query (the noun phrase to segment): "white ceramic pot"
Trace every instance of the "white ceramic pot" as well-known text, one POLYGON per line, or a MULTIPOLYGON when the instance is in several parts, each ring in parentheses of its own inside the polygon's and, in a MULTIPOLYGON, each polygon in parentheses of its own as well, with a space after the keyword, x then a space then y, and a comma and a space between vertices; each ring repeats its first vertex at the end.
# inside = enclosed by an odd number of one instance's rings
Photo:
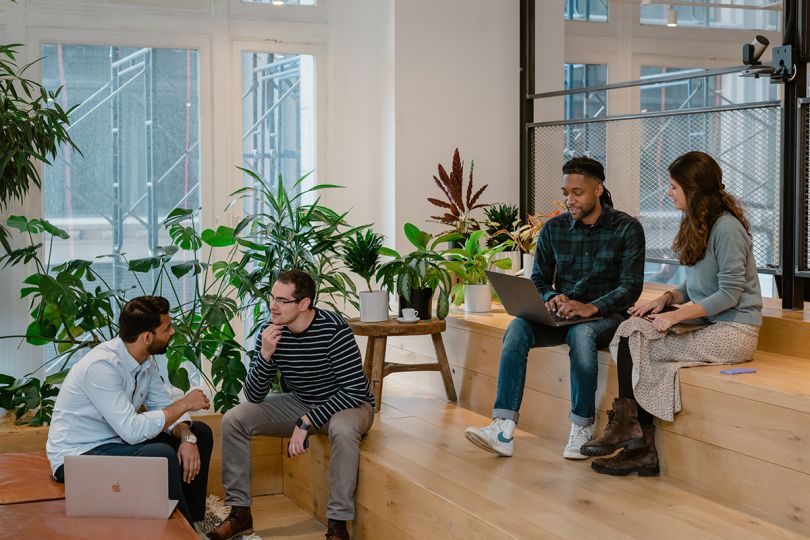
POLYGON ((501 269, 493 265, 490 266, 490 270, 501 273, 506 273, 513 274, 519 269, 520 261, 520 251, 505 251, 495 255, 492 260, 507 259, 511 259, 511 269, 501 269))
POLYGON ((523 267, 523 276, 526 278, 530 278, 533 270, 534 262, 534 255, 525 253, 522 255, 523 267))
POLYGON ((360 305, 360 316, 361 322, 378 322, 387 321, 389 318, 388 304, 389 300, 388 291, 382 290, 378 291, 362 291, 359 293, 360 305))
POLYGON ((464 284, 464 296, 465 312, 472 313, 481 313, 491 311, 492 301, 491 289, 489 284, 479 285, 464 284))

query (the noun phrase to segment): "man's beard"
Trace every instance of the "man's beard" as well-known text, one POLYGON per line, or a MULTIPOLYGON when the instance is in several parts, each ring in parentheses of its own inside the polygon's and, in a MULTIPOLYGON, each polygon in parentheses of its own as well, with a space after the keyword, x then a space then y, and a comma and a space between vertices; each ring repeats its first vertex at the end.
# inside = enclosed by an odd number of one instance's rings
POLYGON ((160 355, 165 354, 168 348, 168 342, 161 344, 150 345, 146 351, 151 355, 160 355))

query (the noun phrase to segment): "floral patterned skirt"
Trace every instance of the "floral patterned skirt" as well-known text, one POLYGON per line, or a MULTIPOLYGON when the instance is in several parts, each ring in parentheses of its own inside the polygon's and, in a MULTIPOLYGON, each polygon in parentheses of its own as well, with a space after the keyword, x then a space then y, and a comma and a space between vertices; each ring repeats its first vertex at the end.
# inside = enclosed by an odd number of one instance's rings
POLYGON ((734 364, 750 360, 756 348, 760 327, 747 324, 721 321, 692 332, 681 334, 668 333, 663 334, 653 329, 651 321, 638 317, 631 317, 619 326, 609 348, 614 359, 617 358, 619 339, 627 336, 633 363, 633 387, 636 400, 646 411, 663 420, 672 421, 675 414, 681 410, 679 368, 716 364, 734 364))

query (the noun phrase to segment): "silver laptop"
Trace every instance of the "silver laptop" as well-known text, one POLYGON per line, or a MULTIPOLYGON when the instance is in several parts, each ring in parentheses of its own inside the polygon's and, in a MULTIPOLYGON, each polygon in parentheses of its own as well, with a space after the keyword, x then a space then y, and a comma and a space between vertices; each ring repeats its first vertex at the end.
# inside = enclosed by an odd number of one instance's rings
POLYGON ((168 499, 168 461, 164 458, 150 457, 81 455, 79 456, 66 456, 64 464, 66 511, 67 517, 111 517, 169 519, 178 501, 168 499))
POLYGON ((534 322, 555 327, 561 327, 599 319, 603 317, 599 315, 593 317, 565 319, 549 311, 538 290, 530 279, 491 271, 486 271, 487 276, 499 296, 504 307, 508 314, 534 322))

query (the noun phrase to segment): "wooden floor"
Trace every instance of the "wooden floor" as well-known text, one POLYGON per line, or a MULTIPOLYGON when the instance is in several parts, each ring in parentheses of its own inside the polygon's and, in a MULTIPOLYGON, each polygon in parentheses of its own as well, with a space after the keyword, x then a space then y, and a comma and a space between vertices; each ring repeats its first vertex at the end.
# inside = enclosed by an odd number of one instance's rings
POLYGON ((467 442, 462 431, 468 425, 484 425, 489 419, 446 402, 437 373, 403 373, 386 378, 382 410, 363 446, 358 503, 359 538, 592 538, 601 540, 616 538, 802 538, 806 537, 680 488, 676 480, 665 478, 613 477, 595 474, 587 461, 569 461, 560 457, 565 440, 517 431, 514 458, 501 458, 480 450, 467 442))
POLYGON ((264 540, 323 540, 326 530, 325 526, 290 499, 283 495, 267 495, 254 498, 252 510, 254 518, 254 533, 264 540))

